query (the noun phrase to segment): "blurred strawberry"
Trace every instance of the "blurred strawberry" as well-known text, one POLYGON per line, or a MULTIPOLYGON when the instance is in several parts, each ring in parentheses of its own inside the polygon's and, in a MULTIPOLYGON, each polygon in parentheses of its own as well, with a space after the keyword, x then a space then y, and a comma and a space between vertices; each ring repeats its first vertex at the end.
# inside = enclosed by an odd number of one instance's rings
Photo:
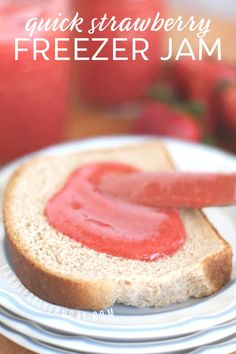
POLYGON ((157 135, 171 137, 190 141, 197 142, 201 141, 203 136, 202 128, 200 122, 196 120, 193 116, 185 112, 177 111, 166 104, 159 102, 149 102, 144 106, 142 111, 137 119, 134 124, 134 133, 139 134, 144 134, 157 135))
POLYGON ((215 114, 218 120, 217 131, 217 136, 220 144, 222 144, 228 149, 235 151, 236 149, 236 80, 235 83, 225 83, 219 88, 215 94, 215 114))
POLYGON ((234 136, 236 137, 236 81, 235 84, 230 85, 222 90, 221 89, 220 100, 220 114, 226 125, 231 128, 234 132, 234 136))
POLYGON ((213 60, 193 61, 190 58, 174 63, 173 70, 173 83, 179 95, 185 99, 199 102, 204 105, 206 116, 206 129, 210 132, 215 132, 216 130, 217 122, 215 116, 213 107, 214 103, 213 101, 214 93, 220 83, 225 81, 230 82, 236 80, 236 69, 231 65, 213 60))
POLYGON ((210 99, 219 82, 224 81, 231 81, 236 79, 236 69, 230 65, 226 63, 219 62, 214 60, 193 61, 190 59, 186 59, 174 63, 172 75, 173 75, 173 79, 174 85, 178 91, 179 95, 188 100, 194 101, 198 101, 204 104, 208 104, 210 99))
POLYGON ((197 118, 203 118, 205 114, 204 108, 203 107, 200 103, 196 101, 192 101, 188 102, 186 101, 182 101, 177 97, 176 93, 170 85, 156 84, 149 90, 148 95, 151 99, 159 101, 171 106, 177 110, 184 110, 185 112, 190 114, 197 118))

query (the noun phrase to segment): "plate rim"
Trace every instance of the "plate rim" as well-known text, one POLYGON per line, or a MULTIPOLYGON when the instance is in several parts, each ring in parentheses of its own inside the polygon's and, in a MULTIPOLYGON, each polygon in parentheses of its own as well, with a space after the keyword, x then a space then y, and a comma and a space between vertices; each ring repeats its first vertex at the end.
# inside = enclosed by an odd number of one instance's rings
MULTIPOLYGON (((30 158, 40 155, 48 155, 58 153, 59 148, 60 149, 64 150, 63 154, 72 152, 74 149, 80 151, 90 150, 92 148, 103 148, 103 146, 95 147, 89 147, 89 145, 104 142, 110 146, 111 139, 114 143, 115 140, 115 146, 119 146, 124 143, 127 145, 136 144, 147 141, 157 140, 162 141, 168 145, 179 144, 183 145, 187 147, 190 145, 195 148, 207 150, 214 154, 220 154, 224 158, 232 160, 236 163, 236 160, 233 154, 230 154, 219 149, 216 149, 202 144, 198 144, 180 141, 179 140, 162 138, 156 138, 144 136, 135 137, 133 136, 116 136, 110 136, 90 138, 77 141, 74 141, 56 145, 41 150, 35 153, 30 154, 22 158, 16 160, 7 165, 0 170, 0 180, 1 176, 14 166, 16 166, 30 158)), ((139 317, 150 316, 154 316, 157 314, 146 314, 139 317)), ((129 318, 132 316, 121 316, 125 319, 125 317, 129 318)), ((78 320, 74 324, 78 326, 78 320)), ((137 320, 138 315, 134 317, 137 320)), ((119 329, 116 326, 115 330, 119 329)), ((178 309, 174 310, 178 312, 178 309)), ((42 313, 44 315, 48 314, 42 313)), ((91 325, 93 323, 88 323, 91 325)), ((84 322, 81 324, 84 325, 84 322)))
MULTIPOLYGON (((186 350, 190 350, 197 347, 204 347, 207 345, 214 345, 215 342, 227 339, 233 335, 236 329, 236 320, 235 320, 210 328, 206 332, 202 331, 182 337, 181 337, 159 341, 159 340, 152 342, 143 342, 143 346, 148 344, 149 348, 145 352, 145 354, 153 354, 155 349, 155 354, 169 353, 171 349, 172 351, 186 350), (225 334, 213 339, 211 335, 215 335, 219 330, 225 334), (198 341, 198 344, 191 345, 192 340, 198 341), (187 338, 188 342, 188 345, 183 347, 184 342, 187 338), (203 341, 199 346, 199 339, 203 339, 203 341), (231 332, 224 333, 227 328, 231 332), (159 350, 159 348, 161 343, 161 347, 159 350), (211 338, 209 342, 209 337, 211 338)), ((23 334, 28 337, 38 341, 43 342, 51 346, 55 343, 58 348, 69 350, 75 350, 75 344, 77 350, 85 350, 88 354, 93 348, 80 348, 76 336, 69 341, 74 342, 74 347, 67 346, 63 346, 63 341, 66 342, 68 338, 64 334, 64 337, 60 344, 55 340, 59 340, 59 336, 54 333, 49 333, 39 326, 33 324, 33 330, 29 321, 25 320, 23 324, 19 319, 15 319, 4 313, 0 309, 0 322, 4 323, 9 328, 23 334), (35 332, 39 331, 40 336, 33 334, 32 336, 32 331, 35 332), (48 341, 48 339, 52 334, 55 338, 48 341), (25 331, 25 324, 30 329, 25 331), (13 324, 18 323, 16 326, 13 324)), ((111 346, 115 345, 119 348, 126 349, 125 344, 129 349, 129 353, 131 353, 129 344, 132 344, 132 354, 137 353, 134 348, 140 346, 140 342, 126 343, 103 342, 100 339, 99 344, 101 351, 97 351, 96 353, 105 354, 102 344, 109 344, 105 350, 107 354, 111 354, 112 352, 111 346)), ((85 342, 94 338, 90 338, 82 338, 87 346, 91 344, 85 342)), ((92 344, 96 345, 96 341, 92 344)))

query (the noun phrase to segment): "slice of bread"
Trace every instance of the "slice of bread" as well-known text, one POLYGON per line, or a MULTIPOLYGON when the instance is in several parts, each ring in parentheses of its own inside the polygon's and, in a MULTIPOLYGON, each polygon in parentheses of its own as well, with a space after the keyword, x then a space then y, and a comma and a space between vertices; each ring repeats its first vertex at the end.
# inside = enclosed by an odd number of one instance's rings
POLYGON ((183 302, 191 297, 201 297, 209 295, 217 291, 229 281, 232 267, 232 251, 230 245, 220 237, 214 228, 199 210, 181 210, 181 215, 187 234, 187 239, 182 249, 178 250, 174 255, 162 259, 156 262, 145 262, 136 260, 120 258, 97 252, 82 245, 52 228, 48 223, 44 215, 44 209, 47 202, 52 195, 61 188, 73 170, 84 164, 101 161, 110 161, 128 163, 144 171, 172 170, 173 166, 163 145, 157 142, 143 144, 115 149, 100 150, 80 153, 68 156, 46 157, 34 159, 17 170, 10 180, 5 193, 4 204, 4 218, 8 241, 10 254, 16 273, 25 286, 32 292, 48 302, 68 307, 86 309, 102 309, 115 303, 137 306, 164 306, 174 303, 183 302))

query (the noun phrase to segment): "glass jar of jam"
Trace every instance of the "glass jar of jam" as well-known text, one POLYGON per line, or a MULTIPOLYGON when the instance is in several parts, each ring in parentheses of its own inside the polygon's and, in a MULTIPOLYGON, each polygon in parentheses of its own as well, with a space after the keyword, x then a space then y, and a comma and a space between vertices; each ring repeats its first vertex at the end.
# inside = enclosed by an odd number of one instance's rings
POLYGON ((70 0, 43 0, 39 1, 25 0, 2 0, 0 6, 0 14, 1 18, 0 25, 0 164, 24 154, 57 142, 63 138, 68 107, 68 100, 70 69, 70 62, 54 60, 55 37, 70 37, 70 32, 47 31, 34 32, 33 37, 29 37, 29 33, 25 29, 25 24, 32 17, 46 19, 56 17, 58 13, 68 14, 70 7, 70 0), (33 41, 34 37, 39 37, 47 40, 51 48, 47 54, 49 61, 39 55, 37 60, 33 60, 33 41), (15 38, 28 38, 28 41, 23 41, 18 45, 25 51, 19 51, 17 61, 15 55, 15 38))
POLYGON ((105 14, 108 20, 105 23, 105 27, 113 16, 119 24, 124 18, 130 18, 132 22, 136 19, 155 21, 158 11, 163 16, 164 0, 122 0, 118 1, 108 0, 75 0, 76 9, 84 20, 84 30, 82 34, 75 33, 77 37, 89 37, 89 41, 83 43, 86 55, 90 60, 80 60, 76 63, 77 79, 77 85, 80 97, 87 102, 100 105, 115 105, 124 103, 138 99, 144 96, 154 79, 157 79, 160 71, 160 55, 163 33, 162 31, 152 31, 150 26, 144 31, 137 31, 133 28, 127 31, 121 31, 120 29, 112 30, 110 24, 101 31, 97 27, 94 33, 88 33, 94 18, 97 24, 105 14), (99 55, 109 59, 101 60, 91 60, 94 55, 102 43, 101 39, 105 39, 105 44, 99 55), (148 43, 148 49, 145 53, 147 60, 140 54, 134 58, 134 46, 140 50, 144 49, 146 43, 148 43), (114 50, 119 50, 115 53, 117 57, 128 57, 124 60, 114 60, 114 50))

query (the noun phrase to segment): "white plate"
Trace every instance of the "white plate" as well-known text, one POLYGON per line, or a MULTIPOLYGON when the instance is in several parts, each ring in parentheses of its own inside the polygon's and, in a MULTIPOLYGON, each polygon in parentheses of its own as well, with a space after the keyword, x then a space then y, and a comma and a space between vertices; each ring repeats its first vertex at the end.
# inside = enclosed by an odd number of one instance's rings
MULTIPOLYGON (((0 334, 19 345, 32 351, 39 354, 74 354, 76 353, 74 352, 61 350, 43 343, 37 341, 25 336, 21 333, 16 332, 5 326, 1 323, 0 324, 0 334)), ((75 354, 79 354, 79 352, 78 352, 75 354)))
POLYGON ((106 342, 86 337, 77 336, 59 335, 46 330, 43 328, 37 325, 8 313, 6 311, 0 310, 0 322, 7 326, 9 328, 25 335, 35 340, 41 341, 50 345, 69 350, 78 350, 83 353, 106 354, 119 354, 125 352, 132 354, 159 354, 187 350, 198 347, 211 344, 217 341, 229 339, 236 333, 236 320, 228 322, 222 325, 214 327, 208 330, 170 340, 162 340, 153 342, 133 343, 111 342, 106 342))
MULTIPOLYGON (((8 327, 0 322, 0 333, 12 341, 16 343, 21 346, 33 351, 39 354, 83 354, 78 348, 76 351, 64 350, 59 348, 31 338, 27 336, 8 327)), ((209 345, 201 347, 195 350, 181 350, 181 352, 174 352, 177 354, 228 354, 233 351, 236 347, 236 341, 235 337, 228 340, 221 341, 217 344, 213 345, 209 345)), ((173 352, 165 353, 167 354, 172 354, 173 352)))
MULTIPOLYGON (((71 310, 49 304, 37 298, 25 289, 15 276, 10 267, 4 240, 3 226, 0 232, 0 304, 4 307, 39 324, 47 326, 60 332, 90 336, 109 340, 140 341, 180 336, 207 328, 236 318, 236 268, 235 257, 233 261, 232 281, 223 289, 215 295, 204 299, 193 299, 181 305, 172 306, 162 309, 143 309, 121 306, 114 306, 109 313, 96 313, 85 311, 71 310)), ((164 139, 178 168, 193 171, 236 171, 236 160, 233 156, 204 146, 164 139)), ((67 154, 73 151, 80 151, 86 149, 119 146, 139 143, 148 138, 122 137, 106 137, 71 143, 45 150, 40 154, 67 154)), ((236 239, 235 235, 236 225, 236 212, 234 207, 228 208, 214 208, 206 210, 207 215, 218 230, 232 246, 236 250, 236 239)), ((18 161, 3 170, 0 176, 0 191, 3 190, 8 178, 11 173, 22 161, 18 161)))

